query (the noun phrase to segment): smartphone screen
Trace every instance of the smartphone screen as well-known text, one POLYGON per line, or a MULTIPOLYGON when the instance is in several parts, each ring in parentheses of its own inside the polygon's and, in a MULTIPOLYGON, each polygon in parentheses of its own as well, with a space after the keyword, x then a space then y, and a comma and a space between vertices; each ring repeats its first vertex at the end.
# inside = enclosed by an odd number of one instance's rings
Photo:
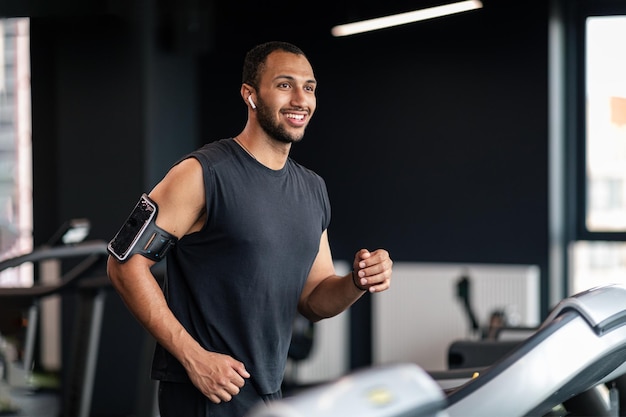
POLYGON ((145 229, 155 214, 156 206, 144 194, 124 224, 115 236, 108 246, 111 253, 120 260, 125 260, 145 229))

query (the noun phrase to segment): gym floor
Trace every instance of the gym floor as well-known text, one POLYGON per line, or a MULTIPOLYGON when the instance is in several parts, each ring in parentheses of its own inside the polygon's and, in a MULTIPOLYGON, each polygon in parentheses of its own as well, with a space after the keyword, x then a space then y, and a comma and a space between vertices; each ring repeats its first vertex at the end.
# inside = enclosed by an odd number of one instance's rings
POLYGON ((41 390, 35 391, 24 389, 11 388, 5 385, 0 388, 0 416, 10 416, 47 417, 54 417, 59 415, 59 403, 58 392, 51 390, 41 390), (10 403, 6 404, 7 400, 10 403))

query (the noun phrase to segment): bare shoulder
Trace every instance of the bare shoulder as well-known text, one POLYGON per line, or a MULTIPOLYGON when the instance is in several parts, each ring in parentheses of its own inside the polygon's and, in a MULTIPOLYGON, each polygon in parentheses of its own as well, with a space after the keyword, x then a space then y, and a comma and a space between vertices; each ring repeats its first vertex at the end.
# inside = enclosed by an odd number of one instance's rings
POLYGON ((185 193, 197 194, 199 187, 203 187, 202 167, 197 159, 190 157, 173 166, 168 172, 162 180, 154 189, 151 194, 157 194, 153 197, 158 198, 160 194, 170 195, 178 198, 183 197, 185 193))
POLYGON ((202 172, 202 168, 200 162, 194 157, 189 157, 184 159, 172 167, 168 173, 167 173, 166 177, 171 176, 201 176, 202 172))
POLYGON ((159 214, 157 220, 159 226, 179 236, 186 234, 204 213, 205 200, 204 195, 204 185, 201 164, 194 158, 188 158, 173 166, 165 176, 153 189, 149 194, 159 207, 159 214))

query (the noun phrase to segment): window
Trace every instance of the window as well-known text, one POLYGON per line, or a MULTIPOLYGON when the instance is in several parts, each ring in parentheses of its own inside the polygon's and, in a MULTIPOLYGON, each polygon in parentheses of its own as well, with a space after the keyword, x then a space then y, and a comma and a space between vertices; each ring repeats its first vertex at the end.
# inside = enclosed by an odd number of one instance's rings
POLYGON ((585 229, 590 232, 626 232, 626 68, 626 50, 622 42, 626 37, 626 16, 592 16, 587 18, 586 25, 585 71, 586 99, 586 165, 587 185, 585 219, 585 229))
MULTIPOLYGON (((33 246, 32 233, 32 186, 31 117, 30 52, 29 19, 25 18, 0 19, 0 260, 30 252, 33 246)), ((30 286, 33 282, 32 264, 6 270, 0 273, 0 286, 30 286)))
POLYGON ((576 53, 580 54, 577 83, 580 92, 577 107, 577 134, 579 157, 577 161, 577 181, 575 187, 577 204, 574 239, 570 246, 570 294, 599 285, 610 283, 626 283, 626 76, 626 50, 622 44, 626 36, 626 7, 622 5, 613 7, 610 2, 596 2, 597 9, 592 10, 593 2, 588 2, 590 9, 581 8, 580 20, 577 29, 581 35, 576 53))

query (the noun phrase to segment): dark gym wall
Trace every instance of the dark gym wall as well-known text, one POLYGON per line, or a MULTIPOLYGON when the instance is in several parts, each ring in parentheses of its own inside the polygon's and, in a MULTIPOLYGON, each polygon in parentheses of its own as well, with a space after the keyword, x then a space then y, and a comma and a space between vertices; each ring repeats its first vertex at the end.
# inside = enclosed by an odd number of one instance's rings
POLYGON ((346 38, 330 37, 331 19, 308 15, 298 22, 299 30, 281 30, 282 13, 259 20, 256 8, 238 16, 235 11, 223 10, 230 19, 218 19, 216 47, 201 60, 202 133, 205 141, 237 133, 245 121, 245 108, 238 93, 243 53, 255 42, 279 38, 301 45, 312 61, 319 82, 318 109, 303 142, 294 147, 292 157, 321 173, 327 180, 333 204, 333 220, 330 231, 335 255, 350 259, 358 246, 390 248, 396 260, 439 262, 493 262, 546 264, 547 240, 547 5, 531 2, 518 10, 495 2, 479 11, 346 38))
MULTIPOLYGON (((143 92, 137 30, 123 20, 106 15, 35 17, 31 21, 34 187, 34 211, 35 237, 40 243, 45 241, 64 220, 83 216, 92 220, 92 238, 103 238, 126 211, 144 182, 143 172, 145 164, 143 139, 144 135, 143 116, 146 107, 142 101, 143 92)), ((103 416, 124 415, 121 410, 134 410, 137 382, 135 373, 127 373, 124 378, 119 378, 123 371, 137 367, 144 337, 141 329, 126 311, 118 297, 111 292, 107 296, 93 399, 93 409, 103 416), (110 401, 112 394, 118 400, 110 401)), ((63 331, 62 382, 65 396, 72 377, 70 364, 75 358, 74 345, 75 335, 73 331, 81 312, 79 299, 71 293, 63 297, 63 331)))
MULTIPOLYGON (((540 1, 527 1, 522 9, 491 0, 482 10, 338 40, 330 36, 330 26, 356 16, 359 6, 374 7, 365 2, 339 2, 331 9, 266 1, 243 5, 235 2, 209 2, 196 13, 185 13, 202 2, 141 1, 131 6, 116 2, 98 2, 101 7, 77 13, 38 13, 31 22, 35 228, 36 243, 43 243, 64 220, 87 216, 93 223, 91 238, 110 239, 142 192, 149 190, 175 159, 201 143, 238 133, 245 123, 245 108, 239 96, 241 65, 245 50, 259 42, 278 38, 301 45, 312 61, 319 83, 317 112, 303 142, 294 147, 292 157, 326 177, 333 208, 330 240, 336 258, 350 259, 359 247, 387 247, 395 261, 506 263, 537 264, 542 268, 543 287, 542 306, 546 310, 548 247, 547 3, 540 1), (193 22, 212 28, 208 32, 191 30, 193 22)), ((117 340, 138 340, 140 331, 113 293, 104 331, 102 359, 108 369, 99 371, 98 387, 107 386, 93 401, 103 408, 116 406, 105 399, 116 394, 119 410, 133 403, 135 376, 120 380, 118 375, 136 364, 139 349, 116 350, 117 340)), ((368 296, 353 308, 353 366, 366 365, 371 357, 368 296)))
MULTIPOLYGON (((91 239, 108 239, 113 236, 143 191, 148 191, 179 156, 193 148, 197 142, 195 81, 196 71, 193 54, 178 54, 165 50, 156 31, 156 10, 137 6, 121 9, 92 9, 75 13, 35 15, 31 21, 32 88, 33 102, 34 216, 36 245, 45 242, 62 222, 70 218, 85 217, 92 221, 91 239)), ((145 362, 150 360, 149 340, 112 289, 107 295, 92 405, 94 416, 137 415, 135 409, 143 404, 141 388, 149 379, 145 362)), ((71 363, 73 332, 79 301, 71 294, 63 302, 63 377, 66 383, 71 378, 65 365, 71 363)))

